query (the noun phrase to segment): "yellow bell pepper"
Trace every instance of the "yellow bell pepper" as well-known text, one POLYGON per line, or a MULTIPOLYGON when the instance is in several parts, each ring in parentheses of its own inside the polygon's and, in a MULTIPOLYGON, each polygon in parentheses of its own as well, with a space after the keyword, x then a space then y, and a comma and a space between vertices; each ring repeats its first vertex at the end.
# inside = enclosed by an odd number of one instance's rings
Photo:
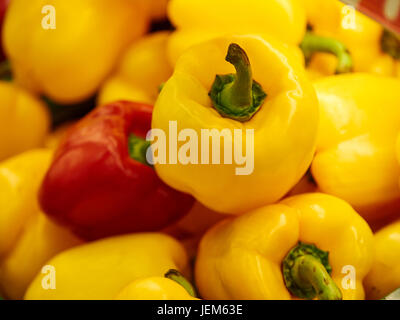
POLYGON ((145 33, 148 25, 148 17, 141 1, 129 0, 51 0, 44 2, 40 0, 29 0, 29 10, 26 9, 26 0, 13 0, 9 6, 3 29, 3 42, 6 53, 11 62, 14 75, 17 82, 33 91, 47 96, 59 103, 72 103, 80 101, 93 95, 111 71, 124 49, 133 41, 145 33))
POLYGON ((311 167, 312 174, 319 188, 323 192, 337 196, 347 201, 370 223, 375 223, 393 214, 397 214, 400 207, 400 190, 398 184, 398 178, 400 174, 400 167, 396 159, 395 145, 400 126, 400 110, 398 106, 400 99, 400 80, 394 78, 355 73, 351 74, 323 78, 314 83, 320 103, 320 128, 318 136, 317 151, 311 167))
POLYGON ((305 33, 306 27, 306 14, 302 3, 298 0, 242 0, 238 1, 222 0, 215 1, 209 0, 171 0, 168 9, 169 17, 177 30, 172 34, 168 46, 168 51, 171 62, 174 64, 182 53, 187 49, 195 44, 228 34, 270 34, 286 43, 293 45, 297 45, 302 39, 305 33))
MULTIPOLYGON (((154 159, 157 174, 168 184, 178 190, 192 194, 198 201, 215 211, 234 214, 241 213, 278 200, 298 182, 307 169, 314 154, 318 121, 318 105, 314 90, 306 78, 303 68, 289 50, 276 41, 265 36, 247 35, 249 36, 229 36, 212 40, 194 47, 181 56, 176 66, 174 74, 166 83, 157 100, 153 114, 152 129, 161 129, 167 140, 153 143, 153 152, 157 153, 158 147, 165 148, 166 159, 176 156, 176 149, 170 147, 170 140, 174 140, 174 130, 169 131, 170 123, 175 121, 177 132, 189 128, 193 136, 198 137, 199 145, 190 149, 191 159, 186 163, 181 163, 181 147, 191 142, 177 141, 176 144, 180 154, 178 163, 154 159), (209 145, 200 141, 200 137, 205 135, 205 130, 213 130, 226 137, 220 145, 220 150, 213 140, 209 145), (247 163, 239 168, 236 160, 229 162, 229 152, 236 154, 238 150, 249 157, 247 163), (230 73, 235 69, 223 60, 228 49, 227 59, 233 62, 239 75, 219 76, 230 73), (216 150, 221 152, 220 165, 214 158, 216 150), (219 83, 228 80, 234 82, 218 88, 219 83), (234 138, 238 131, 242 136, 242 140, 234 138), (222 156, 227 150, 227 154, 222 161, 222 156)), ((204 140, 211 138, 206 136, 204 140)))
POLYGON ((50 163, 52 156, 52 151, 44 149, 36 149, 14 157, 0 164, 0 291, 9 299, 19 299, 23 297, 25 290, 46 261, 61 251, 82 242, 65 229, 54 224, 40 211, 37 201, 37 193, 42 179, 50 163))
POLYGON ((207 232, 201 242, 195 268, 195 276, 197 287, 201 296, 206 299, 273 299, 282 300, 294 298, 313 299, 364 299, 364 292, 362 281, 372 265, 373 235, 368 225, 345 201, 325 194, 313 193, 288 198, 280 203, 263 207, 238 217, 225 220, 207 232))
POLYGON ((388 226, 387 226, 379 231, 374 235, 375 251, 374 263, 364 282, 366 293, 368 299, 381 299, 396 289, 400 287, 400 221, 398 221, 388 226))
POLYGON ((45 137, 49 129, 50 123, 49 115, 45 105, 36 98, 24 90, 13 84, 8 82, 0 81, 0 117, 1 121, 0 128, 0 161, 27 150, 42 146, 45 137))
MULTIPOLYGON (((366 72, 389 76, 396 76, 398 67, 400 64, 399 59, 400 43, 391 33, 384 31, 382 26, 370 18, 344 4, 338 0, 303 0, 307 13, 308 22, 312 29, 314 34, 326 37, 330 37, 338 40, 343 43, 350 52, 353 59, 354 72, 366 72)), ((325 54, 317 53, 312 59, 309 66, 310 72, 314 78, 323 76, 334 75, 337 60, 334 56, 325 54)))
POLYGON ((176 270, 169 270, 164 277, 154 277, 139 279, 132 282, 116 296, 115 300, 197 300, 195 290, 191 284, 176 270))
POLYGON ((95 300, 112 299, 130 283, 137 279, 164 275, 165 271, 171 269, 186 271, 187 263, 187 257, 183 247, 175 239, 160 233, 135 234, 108 238, 73 248, 62 253, 50 260, 47 264, 54 267, 56 274, 56 290, 46 290, 42 287, 43 275, 39 273, 26 292, 25 299, 43 300, 84 299, 95 300))
POLYGON ((168 38, 170 34, 169 32, 158 32, 145 37, 132 45, 125 53, 114 75, 104 83, 100 91, 98 101, 99 105, 121 100, 126 100, 151 104, 153 105, 159 93, 160 85, 166 81, 172 74, 172 68, 167 60, 166 47, 168 38))

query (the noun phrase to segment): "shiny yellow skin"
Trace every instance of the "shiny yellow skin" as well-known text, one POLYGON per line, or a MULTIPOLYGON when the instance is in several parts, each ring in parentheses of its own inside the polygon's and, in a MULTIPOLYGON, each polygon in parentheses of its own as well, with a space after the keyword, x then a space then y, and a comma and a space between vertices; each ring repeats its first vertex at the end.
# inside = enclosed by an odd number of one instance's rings
POLYGON ((320 102, 320 129, 318 135, 317 151, 311 167, 312 174, 319 188, 323 192, 337 196, 350 203, 369 222, 374 222, 398 210, 398 204, 400 197, 400 190, 398 184, 398 178, 400 174, 400 167, 397 161, 395 152, 396 140, 400 127, 400 80, 389 77, 384 77, 368 74, 355 73, 344 75, 328 77, 313 82, 320 102), (386 206, 386 210, 380 210, 380 206, 386 206))
POLYGON ((269 34, 288 44, 296 45, 301 42, 306 30, 306 13, 303 5, 300 0, 220 0, 216 1, 210 0, 171 0, 168 9, 169 17, 177 29, 170 38, 168 49, 170 60, 174 64, 182 53, 191 46, 210 39, 223 36, 227 34, 269 34))
POLYGON ((374 262, 371 270, 365 279, 364 283, 366 294, 368 299, 381 299, 395 290, 400 287, 400 220, 390 225, 389 225, 377 232, 374 236, 375 251, 374 262))
POLYGON ((148 23, 145 6, 139 1, 127 0, 29 0, 29 10, 26 9, 26 0, 13 0, 10 4, 4 24, 3 35, 3 44, 7 55, 12 64, 13 73, 17 82, 35 92, 46 95, 58 103, 72 103, 84 100, 94 94, 98 88, 112 70, 117 60, 123 51, 133 40, 138 38, 145 33, 148 23), (41 22, 47 15, 41 13, 44 5, 52 5, 56 12, 56 29, 44 29, 41 22))
POLYGON ((145 277, 163 276, 167 270, 172 269, 183 271, 187 268, 187 257, 183 247, 173 238, 160 233, 139 233, 108 238, 67 250, 50 260, 47 264, 53 266, 56 271, 56 290, 44 290, 41 285, 43 274, 38 274, 26 292, 25 299, 43 300, 84 299, 95 300, 112 299, 131 282, 137 279, 145 277))
POLYGON ((118 294, 115 298, 115 300, 199 300, 190 295, 183 286, 172 280, 167 278, 159 277, 149 277, 151 278, 137 279, 131 283, 118 294))
POLYGON ((23 89, 9 82, 0 81, 0 161, 24 151, 42 146, 45 136, 49 130, 50 122, 49 115, 46 106, 38 99, 23 89))
MULTIPOLYGON (((246 35, 248 36, 231 36, 215 39, 194 47, 181 56, 176 66, 174 75, 166 83, 157 100, 153 114, 152 128, 162 129, 167 134, 167 159, 169 158, 168 147, 169 121, 176 120, 178 132, 182 129, 190 128, 196 131, 200 145, 201 129, 231 130, 243 129, 243 154, 246 154, 246 129, 254 129, 254 171, 249 175, 235 175, 236 164, 205 165, 187 164, 156 164, 155 168, 161 179, 174 188, 191 194, 200 202, 214 211, 233 214, 238 214, 277 201, 297 183, 308 168, 314 154, 318 121, 318 105, 314 90, 307 79, 303 68, 286 48, 267 36, 246 35), (269 96, 257 114, 249 121, 243 123, 223 117, 213 108, 208 93, 217 74, 226 74, 234 72, 234 68, 224 60, 228 46, 232 43, 238 43, 247 53, 251 61, 254 79, 259 82, 269 96)), ((184 143, 178 141, 178 150, 184 143)), ((225 153, 221 143, 221 156, 225 153)))
POLYGON ((56 254, 81 242, 67 230, 54 224, 40 211, 37 201, 37 193, 42 179, 50 163, 53 151, 45 149, 36 149, 16 156, 0 164, 0 290, 5 297, 12 299, 22 299, 26 289, 35 276, 41 269, 45 262, 56 254))
MULTIPOLYGON (((398 76, 397 70, 400 63, 382 51, 380 43, 383 27, 372 19, 357 11, 353 11, 338 0, 303 0, 307 13, 308 21, 316 34, 334 38, 344 43, 349 50, 353 58, 354 68, 354 72, 365 72, 388 76, 398 76)), ((309 66, 310 74, 312 78, 333 75, 335 72, 337 61, 332 55, 319 53, 314 56, 309 66)))
POLYGON ((300 241, 315 245, 322 250, 329 251, 329 262, 332 268, 332 278, 342 292, 343 300, 364 299, 364 292, 362 281, 372 265, 373 234, 366 222, 344 201, 335 197, 319 193, 311 193, 288 198, 280 203, 260 208, 236 218, 227 219, 208 231, 201 242, 195 268, 195 280, 201 296, 205 299, 234 299, 279 300, 294 299, 285 287, 281 269, 282 261, 290 250, 300 241), (342 267, 352 265, 356 270, 356 289, 344 289, 341 284, 343 276, 342 267))
POLYGON ((154 104, 159 92, 160 85, 166 81, 171 75, 173 70, 168 61, 166 51, 167 41, 170 35, 170 32, 159 32, 149 35, 136 42, 126 51, 115 72, 104 84, 99 93, 98 104, 102 105, 107 103, 122 100, 126 100, 154 104))

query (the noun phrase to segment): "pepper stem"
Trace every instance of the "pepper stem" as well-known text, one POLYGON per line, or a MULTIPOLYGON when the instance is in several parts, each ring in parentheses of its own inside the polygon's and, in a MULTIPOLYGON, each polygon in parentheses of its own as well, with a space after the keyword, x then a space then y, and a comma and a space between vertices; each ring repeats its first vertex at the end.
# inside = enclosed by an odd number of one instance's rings
POLYGON ((235 67, 236 71, 236 75, 235 80, 224 87, 220 94, 220 102, 224 105, 229 105, 235 108, 245 108, 252 104, 252 85, 253 81, 252 76, 252 71, 249 60, 247 55, 241 47, 235 44, 231 44, 229 47, 227 56, 226 57, 226 61, 230 63, 235 67))
POLYGON ((257 112, 263 103, 267 95, 263 90, 260 84, 253 80, 252 75, 252 70, 249 59, 246 53, 238 44, 233 43, 229 45, 227 56, 225 59, 235 67, 236 74, 221 75, 217 75, 211 89, 209 94, 213 102, 215 108, 223 117, 227 117, 239 121, 244 122, 250 120, 257 112))
POLYGON ((400 288, 398 288, 398 289, 388 295, 382 299, 380 300, 400 300, 400 288))
POLYGON ((128 144, 129 154, 131 158, 143 164, 150 166, 153 166, 147 161, 146 152, 147 154, 147 149, 151 146, 151 142, 148 141, 133 134, 130 134, 128 141, 128 144))
POLYGON ((298 285, 304 287, 308 286, 313 287, 316 292, 317 296, 319 300, 341 300, 341 293, 340 291, 320 261, 311 255, 305 255, 296 259, 292 272, 293 277, 295 278, 298 285))
POLYGON ((316 297, 321 300, 342 300, 342 293, 330 276, 331 272, 331 268, 329 264, 329 253, 319 249, 314 245, 299 243, 296 247, 291 250, 284 260, 282 266, 285 283, 289 291, 294 295, 300 298, 309 299, 313 299, 316 297))
POLYGON ((190 282, 178 271, 174 269, 170 269, 167 273, 165 273, 164 277, 174 281, 183 287, 191 296, 196 298, 197 297, 197 293, 196 290, 190 282))
POLYGON ((353 60, 349 51, 343 43, 335 39, 327 37, 319 36, 308 30, 307 32, 300 46, 300 47, 304 54, 304 55, 308 64, 314 54, 320 52, 330 53, 334 55, 338 58, 338 64, 336 70, 336 74, 340 74, 352 72, 353 68, 353 60))

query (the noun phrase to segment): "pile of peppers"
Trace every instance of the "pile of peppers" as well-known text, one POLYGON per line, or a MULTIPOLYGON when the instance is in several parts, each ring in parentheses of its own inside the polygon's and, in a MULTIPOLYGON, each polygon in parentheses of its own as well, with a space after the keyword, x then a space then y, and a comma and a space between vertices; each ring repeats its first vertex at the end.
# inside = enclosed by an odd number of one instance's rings
POLYGON ((196 300, 200 299, 221 300, 362 300, 399 299, 396 290, 400 288, 400 36, 338 0, 47 0, 13 0, 0 0, 1 51, 0 57, 0 296, 5 299, 50 300, 196 300))

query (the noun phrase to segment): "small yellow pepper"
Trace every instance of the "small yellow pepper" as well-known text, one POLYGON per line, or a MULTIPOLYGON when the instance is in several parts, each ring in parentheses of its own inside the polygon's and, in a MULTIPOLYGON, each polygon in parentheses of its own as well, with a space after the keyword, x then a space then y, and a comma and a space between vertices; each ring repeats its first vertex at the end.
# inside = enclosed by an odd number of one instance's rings
POLYGON ((195 290, 191 284, 176 270, 169 270, 164 277, 154 277, 139 279, 132 282, 116 296, 115 300, 197 300, 195 290))
POLYGON ((226 219, 208 231, 201 242, 195 268, 195 277, 197 286, 202 297, 206 299, 275 299, 280 300, 300 298, 307 299, 364 299, 362 281, 372 265, 373 235, 368 225, 345 201, 325 194, 313 193, 288 198, 280 203, 263 207, 236 218, 226 219))
POLYGON ((48 112, 45 105, 36 98, 21 88, 9 82, 0 81, 0 117, 1 121, 0 128, 0 161, 24 151, 42 146, 45 136, 49 130, 50 120, 48 112))
POLYGON ((216 37, 220 37, 226 34, 270 34, 284 42, 293 45, 300 43, 306 30, 306 14, 302 3, 298 0, 242 0, 238 1, 224 0, 213 1, 211 0, 171 0, 168 9, 169 17, 177 29, 170 38, 168 49, 170 60, 174 64, 182 53, 187 49, 193 45, 216 37))
POLYGON ((56 254, 81 242, 67 230, 54 224, 40 211, 37 201, 37 194, 40 184, 52 158, 52 151, 45 149, 35 149, 11 158, 0 164, 0 291, 9 299, 21 299, 30 283, 46 261, 56 254))
POLYGON ((396 159, 395 147, 397 135, 400 129, 400 80, 394 78, 355 73, 351 74, 322 78, 314 83, 320 103, 320 128, 318 136, 317 151, 311 167, 312 174, 319 188, 323 192, 337 196, 347 201, 370 223, 374 223, 398 212, 400 201, 400 190, 398 184, 398 178, 400 174, 400 167, 396 159))
MULTIPOLYGON (((318 121, 318 105, 314 90, 308 81, 303 68, 289 50, 278 42, 265 36, 247 35, 249 36, 229 36, 212 40, 194 47, 181 56, 176 66, 174 74, 166 83, 159 96, 153 113, 152 128, 165 133, 166 139, 153 144, 153 150, 156 154, 158 147, 165 148, 166 160, 178 155, 169 146, 174 134, 170 129, 171 121, 175 122, 177 132, 188 128, 194 138, 198 137, 198 145, 182 156, 180 150, 177 163, 154 159, 156 171, 165 182, 176 189, 191 194, 204 205, 218 212, 238 214, 278 200, 298 182, 307 169, 314 154, 318 121), (254 167, 251 160, 238 168, 238 164, 228 159, 229 147, 237 155, 238 150, 254 160, 254 167), (211 138, 203 135, 212 130, 219 134, 221 156, 220 161, 215 161, 215 138, 207 146, 203 141, 211 138), (237 75, 232 74, 233 66, 223 60, 228 49, 228 54, 226 58, 236 69, 237 75), (181 163, 184 157, 190 153, 189 163, 181 163), (235 138, 238 130, 241 134, 241 141, 235 138)), ((194 140, 186 141, 177 141, 177 150, 194 140)))
MULTIPOLYGON (((314 34, 321 36, 333 38, 343 43, 350 52, 353 59, 354 72, 365 72, 389 76, 396 76, 400 57, 400 42, 391 34, 384 30, 382 26, 370 18, 337 0, 303 0, 307 13, 308 22, 311 27, 314 34)), ((316 53, 311 60, 309 67, 310 72, 313 78, 335 74, 335 67, 338 61, 334 56, 320 53, 316 53)))
POLYGON ((26 0, 13 0, 9 6, 3 28, 3 41, 5 52, 11 63, 16 82, 33 91, 47 96, 59 103, 72 103, 81 101, 93 95, 111 71, 124 49, 133 41, 145 33, 148 23, 148 17, 144 5, 141 1, 129 0, 50 0, 45 2, 41 0, 29 0, 29 10, 26 9, 26 0))
POLYGON ((105 82, 100 91, 98 101, 100 105, 116 101, 123 100, 153 104, 158 96, 160 86, 172 75, 172 68, 167 60, 166 47, 170 32, 158 32, 145 37, 134 44, 127 50, 118 66, 114 75, 105 82))
POLYGON ((50 260, 47 264, 54 267, 56 274, 56 290, 45 290, 42 286, 44 274, 38 274, 28 289, 24 299, 32 299, 47 300, 79 299, 99 300, 115 298, 128 284, 137 279, 164 275, 165 270, 174 269, 184 272, 187 266, 187 257, 184 249, 175 239, 160 233, 135 234, 108 238, 73 248, 62 253, 50 260))
POLYGON ((375 251, 374 263, 364 282, 366 293, 368 299, 381 299, 396 289, 400 287, 400 221, 398 221, 380 230, 374 235, 375 251))

